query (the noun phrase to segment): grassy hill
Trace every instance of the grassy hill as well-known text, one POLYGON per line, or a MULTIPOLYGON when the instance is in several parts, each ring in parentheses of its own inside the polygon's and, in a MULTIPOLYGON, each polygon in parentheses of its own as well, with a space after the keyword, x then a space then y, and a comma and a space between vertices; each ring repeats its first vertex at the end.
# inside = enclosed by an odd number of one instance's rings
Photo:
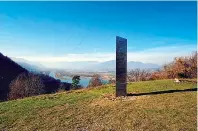
POLYGON ((156 81, 149 81, 132 83, 128 84, 128 93, 134 94, 125 98, 114 98, 115 90, 115 86, 109 85, 92 89, 85 89, 79 90, 48 95, 44 95, 0 103, 0 130, 53 130, 91 130, 89 131, 112 130, 120 131, 129 130, 138 130, 136 131, 147 130, 151 131, 154 130, 158 131, 165 130, 171 131, 173 130, 177 131, 196 130, 197 122, 196 118, 197 104, 196 97, 197 99, 196 83, 186 82, 178 85, 171 80, 160 80, 156 81))

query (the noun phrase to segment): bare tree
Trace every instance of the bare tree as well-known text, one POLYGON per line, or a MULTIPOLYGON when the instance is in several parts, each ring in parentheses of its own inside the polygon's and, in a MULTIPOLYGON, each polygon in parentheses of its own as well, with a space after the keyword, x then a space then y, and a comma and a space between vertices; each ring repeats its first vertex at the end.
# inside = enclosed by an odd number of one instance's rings
POLYGON ((141 69, 133 69, 135 70, 131 70, 128 74, 128 78, 129 82, 140 81, 142 81, 149 80, 151 76, 151 73, 148 71, 144 69, 140 70, 141 69))
POLYGON ((197 52, 193 52, 190 56, 180 57, 176 57, 173 62, 170 63, 165 65, 161 71, 155 72, 152 73, 152 79, 164 79, 181 78, 197 78, 197 52))
POLYGON ((27 97, 42 94, 40 93, 44 93, 44 87, 45 87, 41 79, 38 75, 36 75, 29 73, 23 73, 21 74, 14 80, 10 83, 10 86, 9 99, 14 99, 27 97))
POLYGON ((103 84, 101 79, 100 75, 96 74, 94 74, 89 83, 89 86, 87 87, 94 87, 101 86, 103 84))
POLYGON ((192 78, 197 78, 197 56, 198 54, 196 50, 195 52, 194 52, 190 55, 188 63, 190 63, 191 67, 189 70, 189 74, 190 72, 189 77, 192 78))

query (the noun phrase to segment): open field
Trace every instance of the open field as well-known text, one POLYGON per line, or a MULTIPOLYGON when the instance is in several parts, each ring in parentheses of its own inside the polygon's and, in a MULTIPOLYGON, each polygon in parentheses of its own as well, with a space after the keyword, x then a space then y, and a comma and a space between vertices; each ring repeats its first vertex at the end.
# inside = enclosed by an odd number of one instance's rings
POLYGON ((151 81, 128 83, 128 92, 130 96, 123 98, 114 98, 115 90, 115 86, 111 85, 107 85, 93 89, 85 89, 79 90, 48 95, 44 95, 0 103, 0 130, 53 130, 87 130, 91 131, 110 130, 120 131, 129 130, 135 130, 139 131, 143 130, 156 131, 166 130, 171 131, 196 131, 197 127, 197 91, 196 93, 197 83, 187 82, 179 84, 175 83, 171 80, 160 80, 156 81, 151 81))

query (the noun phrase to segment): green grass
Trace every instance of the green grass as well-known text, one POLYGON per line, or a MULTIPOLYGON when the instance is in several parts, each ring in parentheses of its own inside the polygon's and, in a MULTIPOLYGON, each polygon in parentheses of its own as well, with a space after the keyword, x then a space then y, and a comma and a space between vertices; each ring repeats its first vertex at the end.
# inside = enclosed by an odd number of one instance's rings
MULTIPOLYGON (((115 90, 115 86, 111 85, 107 85, 102 87, 94 89, 82 89, 82 90, 39 96, 5 102, 0 102, 0 130, 47 130, 45 131, 52 130, 88 130, 92 131, 112 130, 120 131, 131 130, 138 130, 136 131, 147 130, 151 131, 154 130, 159 131, 163 130, 174 131, 196 131, 197 122, 196 118, 197 104, 197 91, 167 93, 154 95, 132 96, 125 98, 114 99, 115 90)), ((178 85, 171 80, 159 80, 157 81, 153 81, 137 82, 128 84, 128 93, 133 93, 133 94, 153 92, 159 91, 188 89, 197 87, 196 83, 186 82, 178 85)))

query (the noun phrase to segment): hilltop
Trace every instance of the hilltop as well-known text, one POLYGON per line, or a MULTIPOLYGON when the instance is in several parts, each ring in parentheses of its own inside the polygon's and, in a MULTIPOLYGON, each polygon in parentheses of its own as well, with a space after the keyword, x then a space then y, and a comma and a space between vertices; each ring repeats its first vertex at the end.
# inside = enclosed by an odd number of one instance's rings
POLYGON ((53 94, 37 96, 0 103, 0 130, 69 130, 67 131, 74 130, 90 130, 88 131, 97 130, 114 130, 118 131, 129 130, 157 130, 155 131, 164 130, 196 130, 197 115, 196 100, 197 92, 196 83, 188 82, 180 83, 182 84, 175 83, 171 80, 159 80, 155 81, 149 81, 129 83, 127 89, 128 93, 132 93, 133 96, 129 96, 124 98, 114 98, 115 90, 115 85, 106 85, 101 87, 77 90, 53 94))

